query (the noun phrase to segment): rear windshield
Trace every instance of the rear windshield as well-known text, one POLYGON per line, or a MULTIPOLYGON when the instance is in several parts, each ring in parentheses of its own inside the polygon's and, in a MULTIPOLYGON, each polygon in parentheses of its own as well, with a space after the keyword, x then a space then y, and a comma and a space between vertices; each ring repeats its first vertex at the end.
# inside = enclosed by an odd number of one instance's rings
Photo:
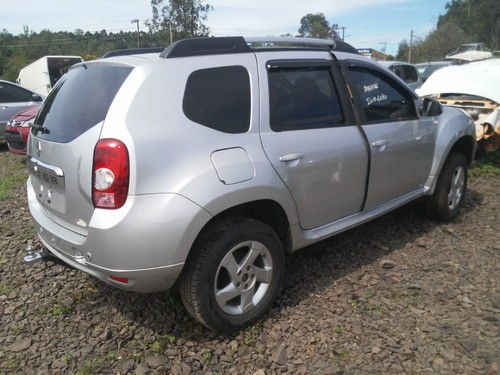
POLYGON ((73 140, 97 124, 103 121, 117 92, 131 71, 131 67, 118 66, 114 65, 84 64, 71 70, 58 82, 47 98, 36 120, 36 124, 48 129, 42 133, 35 130, 35 134, 40 138, 56 142, 66 143, 73 140))

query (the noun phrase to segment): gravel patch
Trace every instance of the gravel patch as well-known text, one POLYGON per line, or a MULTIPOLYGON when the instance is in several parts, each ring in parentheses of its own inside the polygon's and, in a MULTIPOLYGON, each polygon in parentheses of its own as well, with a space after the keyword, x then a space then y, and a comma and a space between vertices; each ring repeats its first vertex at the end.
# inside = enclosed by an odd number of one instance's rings
MULTIPOLYGON (((288 259, 286 283, 272 310, 262 321, 232 337, 217 335, 198 324, 186 313, 175 291, 143 295, 123 292, 112 288, 84 274, 58 265, 43 264, 27 267, 22 261, 28 243, 38 246, 27 207, 25 188, 21 187, 11 199, 0 203, 0 374, 256 374, 493 374, 500 373, 500 291, 499 287, 500 261, 500 180, 497 175, 471 178, 464 211, 454 223, 444 224, 427 219, 418 201, 376 220, 296 253, 288 259)), ((0 151, 0 163, 16 165, 23 158, 7 153, 3 147, 0 151)))

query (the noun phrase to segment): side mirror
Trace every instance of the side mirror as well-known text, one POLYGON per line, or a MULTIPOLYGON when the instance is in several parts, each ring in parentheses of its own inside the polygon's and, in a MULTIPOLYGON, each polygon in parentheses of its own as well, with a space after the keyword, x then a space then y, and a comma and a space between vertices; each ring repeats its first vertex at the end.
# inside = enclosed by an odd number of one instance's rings
POLYGON ((43 100, 39 95, 35 94, 32 95, 33 101, 38 102, 44 101, 43 100))
POLYGON ((432 117, 441 115, 443 113, 443 109, 442 104, 438 101, 434 99, 428 98, 424 98, 423 100, 423 104, 421 108, 421 113, 423 116, 432 117))

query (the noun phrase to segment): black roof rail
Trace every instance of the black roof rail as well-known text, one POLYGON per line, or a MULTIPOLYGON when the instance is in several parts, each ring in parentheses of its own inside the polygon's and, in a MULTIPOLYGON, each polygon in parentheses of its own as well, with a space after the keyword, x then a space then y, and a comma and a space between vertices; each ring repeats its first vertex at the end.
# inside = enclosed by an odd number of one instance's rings
POLYGON ((243 37, 206 37, 204 38, 193 38, 180 40, 175 42, 165 49, 160 55, 160 57, 168 58, 183 57, 202 55, 231 54, 236 53, 248 53, 252 51, 243 37))
POLYGON ((101 58, 107 58, 115 56, 133 55, 137 54, 154 53, 160 53, 166 49, 163 47, 152 47, 150 48, 137 48, 125 49, 110 51, 104 54, 101 58))
POLYGON ((167 58, 186 57, 193 56, 244 53, 248 53, 269 48, 275 48, 284 49, 293 47, 298 48, 321 48, 333 51, 338 51, 358 54, 357 50, 347 43, 340 41, 335 41, 326 39, 291 37, 254 37, 246 38, 239 36, 237 37, 210 37, 185 39, 175 42, 165 49, 160 55, 160 57, 167 58), (254 45, 253 49, 250 45, 254 45))

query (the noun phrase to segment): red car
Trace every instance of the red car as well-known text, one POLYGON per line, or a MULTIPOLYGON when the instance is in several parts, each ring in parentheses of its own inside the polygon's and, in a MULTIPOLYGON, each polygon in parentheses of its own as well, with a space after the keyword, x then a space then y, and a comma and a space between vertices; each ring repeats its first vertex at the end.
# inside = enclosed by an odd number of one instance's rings
POLYGON ((12 153, 24 155, 26 151, 27 142, 30 131, 29 123, 33 121, 39 112, 40 106, 32 106, 17 113, 7 124, 5 130, 5 135, 9 151, 12 153))

